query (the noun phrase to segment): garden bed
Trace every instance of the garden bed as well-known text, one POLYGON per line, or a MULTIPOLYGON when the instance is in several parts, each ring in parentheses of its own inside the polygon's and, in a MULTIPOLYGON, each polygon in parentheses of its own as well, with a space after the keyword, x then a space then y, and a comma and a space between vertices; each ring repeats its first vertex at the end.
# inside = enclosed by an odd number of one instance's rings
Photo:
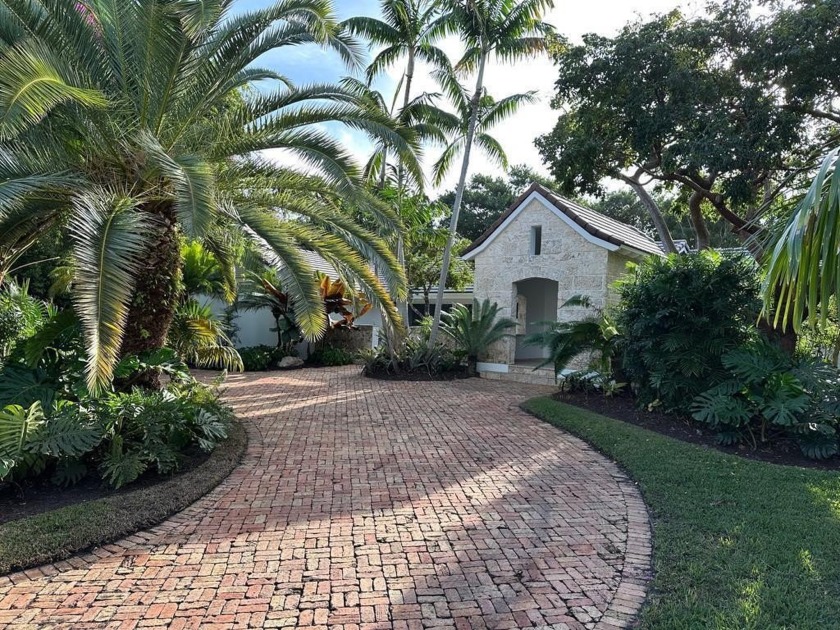
POLYGON ((0 532, 0 575, 50 562, 61 560, 87 549, 109 543, 143 529, 151 527, 187 507, 219 485, 239 464, 247 446, 247 436, 243 426, 237 422, 232 425, 228 439, 218 445, 211 454, 203 456, 193 454, 183 469, 173 476, 164 477, 150 475, 129 486, 117 491, 103 488, 101 483, 89 483, 67 490, 31 489, 30 500, 23 504, 12 496, 0 498, 0 532))
POLYGON ((384 371, 372 373, 363 369, 363 375, 367 377, 379 380, 424 382, 435 381, 449 381, 473 378, 476 375, 471 375, 465 371, 449 371, 436 374, 430 374, 427 372, 401 372, 397 373, 384 371))
POLYGON ((798 466, 828 470, 840 470, 840 456, 824 460, 809 459, 803 455, 797 443, 790 439, 778 439, 771 444, 765 445, 759 444, 755 449, 749 443, 726 447, 718 443, 716 433, 690 419, 659 411, 646 411, 637 407, 635 399, 628 394, 623 394, 607 397, 599 393, 570 392, 558 392, 551 397, 557 401, 585 409, 608 417, 628 423, 683 441, 716 449, 726 453, 743 457, 777 464, 798 466))
POLYGON ((840 476, 835 471, 809 470, 753 461, 654 433, 639 427, 544 397, 525 402, 523 409, 546 421, 583 439, 622 466, 637 483, 650 510, 653 527, 654 577, 637 626, 649 630, 671 630, 675 628, 792 628, 814 630, 840 627, 840 519, 840 476))

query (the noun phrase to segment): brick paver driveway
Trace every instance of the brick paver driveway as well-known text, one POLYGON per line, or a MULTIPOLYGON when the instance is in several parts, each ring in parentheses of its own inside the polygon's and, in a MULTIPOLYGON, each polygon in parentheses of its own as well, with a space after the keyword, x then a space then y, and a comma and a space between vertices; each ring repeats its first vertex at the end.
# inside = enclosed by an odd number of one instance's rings
POLYGON ((230 628, 275 627, 364 629, 395 628, 622 628, 642 601, 649 558, 648 520, 637 490, 612 463, 571 437, 520 412, 518 402, 541 391, 537 388, 477 379, 451 383, 392 383, 361 378, 356 367, 230 377, 227 396, 247 425, 251 442, 243 464, 211 494, 164 524, 88 555, 0 580, 0 626, 48 628, 230 628))

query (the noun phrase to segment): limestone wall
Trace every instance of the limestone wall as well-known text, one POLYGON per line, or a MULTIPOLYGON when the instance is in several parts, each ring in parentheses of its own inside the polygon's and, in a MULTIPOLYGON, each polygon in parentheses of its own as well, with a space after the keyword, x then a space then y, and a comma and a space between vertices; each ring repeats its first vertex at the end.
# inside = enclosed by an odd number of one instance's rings
MULTIPOLYGON (((582 308, 559 308, 567 300, 577 294, 589 295, 595 307, 606 306, 610 275, 610 251, 600 246, 589 242, 559 218, 538 199, 533 199, 525 209, 482 251, 475 256, 475 296, 477 300, 487 299, 500 305, 503 316, 513 317, 516 294, 515 282, 531 278, 543 278, 558 281, 558 320, 569 321, 578 319, 585 314, 582 308), (538 225, 542 227, 542 244, 540 256, 531 255, 531 228, 538 225)), ((512 363, 515 351, 515 340, 509 339, 492 348, 485 360, 501 363, 512 363)), ((618 263, 614 262, 612 266, 616 270, 618 263)))

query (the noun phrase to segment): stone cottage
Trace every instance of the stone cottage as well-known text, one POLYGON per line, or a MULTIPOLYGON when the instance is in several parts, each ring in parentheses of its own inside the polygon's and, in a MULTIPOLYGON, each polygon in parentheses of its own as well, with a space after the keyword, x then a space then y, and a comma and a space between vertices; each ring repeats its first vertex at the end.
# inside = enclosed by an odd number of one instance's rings
POLYGON ((553 382, 553 372, 534 373, 533 368, 545 355, 545 349, 523 345, 525 335, 538 331, 544 321, 568 321, 581 318, 586 312, 578 308, 560 308, 566 300, 577 294, 589 296, 595 308, 605 307, 612 299, 611 285, 623 273, 628 262, 663 253, 657 243, 638 230, 559 196, 538 184, 533 184, 493 225, 466 250, 462 258, 475 261, 474 298, 479 301, 488 299, 502 307, 502 314, 518 321, 515 336, 492 348, 486 362, 479 365, 482 376, 533 382, 553 382))

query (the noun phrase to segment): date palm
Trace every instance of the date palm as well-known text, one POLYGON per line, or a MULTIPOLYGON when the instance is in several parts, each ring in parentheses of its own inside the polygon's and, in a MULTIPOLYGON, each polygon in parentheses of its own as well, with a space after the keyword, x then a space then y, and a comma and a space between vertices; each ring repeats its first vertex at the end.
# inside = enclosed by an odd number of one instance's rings
POLYGON ((324 123, 342 123, 392 145, 404 163, 415 166, 414 143, 396 131, 390 121, 361 104, 356 94, 338 85, 294 85, 280 73, 254 65, 265 52, 311 42, 335 51, 350 65, 359 66, 360 54, 356 43, 341 32, 328 0, 279 0, 262 10, 232 15, 233 0, 0 0, 0 263, 6 264, 51 226, 65 221, 75 260, 74 303, 83 326, 88 356, 88 385, 95 391, 108 384, 119 356, 163 347, 177 304, 181 260, 180 235, 202 240, 217 256, 225 256, 222 234, 240 230, 279 273, 294 303, 297 322, 310 340, 324 333, 327 323, 314 274, 300 250, 315 250, 398 322, 398 315, 388 291, 372 269, 374 265, 396 295, 405 293, 403 272, 383 240, 350 218, 353 206, 365 209, 394 230, 399 219, 364 191, 360 169, 343 146, 318 128, 324 123), (296 157, 297 166, 281 166, 262 157, 265 150, 281 150, 296 157), (272 86, 258 91, 252 87, 258 81, 272 86))
POLYGON ((514 62, 543 53, 546 49, 546 39, 554 30, 541 20, 543 13, 554 6, 553 0, 454 0, 446 13, 438 18, 437 23, 445 28, 449 33, 459 35, 465 44, 466 48, 464 55, 456 65, 456 70, 476 74, 475 85, 470 101, 469 116, 463 146, 462 164, 450 221, 450 235, 445 248, 436 302, 436 310, 429 342, 433 345, 437 336, 452 247, 456 236, 460 209, 466 184, 472 148, 478 126, 482 98, 485 94, 484 79, 487 62, 493 57, 503 62, 514 62))

